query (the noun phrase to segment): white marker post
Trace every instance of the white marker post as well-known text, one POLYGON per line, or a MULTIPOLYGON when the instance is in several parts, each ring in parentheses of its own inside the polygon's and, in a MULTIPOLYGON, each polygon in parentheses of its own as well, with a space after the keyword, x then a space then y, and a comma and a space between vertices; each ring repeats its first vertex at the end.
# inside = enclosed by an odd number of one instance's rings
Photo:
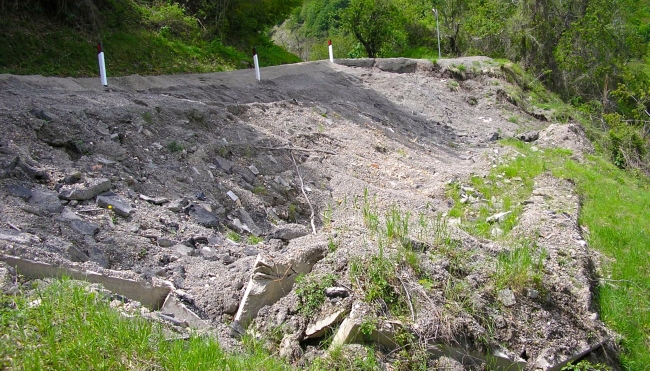
POLYGON ((255 47, 253 50, 253 57, 255 69, 256 77, 256 78, 259 82, 261 80, 259 64, 257 52, 255 47))
POLYGON ((328 44, 329 54, 330 62, 333 63, 334 63, 333 48, 331 38, 329 41, 328 39, 328 44))
POLYGON ((98 50, 98 58, 99 62, 100 76, 101 84, 106 87, 107 87, 107 78, 105 62, 103 49, 103 45, 100 41, 97 46, 98 50))

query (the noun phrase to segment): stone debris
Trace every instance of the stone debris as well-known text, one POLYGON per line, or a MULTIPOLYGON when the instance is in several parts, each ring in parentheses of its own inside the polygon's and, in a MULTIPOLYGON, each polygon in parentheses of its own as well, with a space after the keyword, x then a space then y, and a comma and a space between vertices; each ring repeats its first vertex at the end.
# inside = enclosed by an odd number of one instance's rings
POLYGON ((70 223, 71 228, 78 233, 84 235, 93 236, 99 232, 100 228, 97 224, 92 223, 81 220, 72 220, 70 223))
POLYGON ((498 213, 488 217, 486 220, 486 222, 491 224, 496 223, 500 223, 504 221, 506 216, 510 215, 513 211, 508 211, 504 212, 498 213))
POLYGON ((509 289, 504 289, 497 292, 498 299, 504 306, 509 307, 514 306, 516 303, 516 299, 514 293, 509 289))
POLYGON ((216 155, 215 160, 215 164, 218 168, 222 170, 228 174, 232 174, 233 172, 233 166, 232 162, 226 159, 216 155))
POLYGON ((65 186, 59 191, 58 197, 67 200, 78 200, 82 201, 91 199, 102 193, 109 191, 112 185, 110 179, 104 178, 98 179, 88 179, 85 183, 73 185, 65 186))
POLYGON ((97 204, 99 207, 108 208, 115 213, 120 216, 125 217, 129 217, 135 210, 131 206, 129 202, 123 199, 118 195, 112 192, 108 192, 101 195, 97 197, 97 204))
POLYGON ((170 202, 169 201, 169 200, 163 197, 156 198, 147 196, 140 193, 139 198, 143 200, 151 203, 155 205, 163 205, 170 202))
POLYGON ((39 212, 34 214, 57 214, 61 212, 64 207, 59 198, 58 193, 46 190, 35 189, 31 191, 31 196, 28 201, 28 204, 35 207, 39 212))
POLYGON ((535 141, 539 138, 540 134, 539 131, 530 131, 517 135, 517 139, 521 140, 525 142, 531 142, 535 141))
POLYGON ((347 312, 347 309, 342 309, 331 314, 323 318, 315 320, 306 328, 304 339, 318 338, 323 336, 327 333, 327 329, 339 322, 342 318, 347 312))

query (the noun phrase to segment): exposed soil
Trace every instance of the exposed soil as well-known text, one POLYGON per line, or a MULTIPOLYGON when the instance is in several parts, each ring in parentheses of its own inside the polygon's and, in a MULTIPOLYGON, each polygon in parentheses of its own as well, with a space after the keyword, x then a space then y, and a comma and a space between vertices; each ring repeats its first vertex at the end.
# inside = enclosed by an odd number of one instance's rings
MULTIPOLYGON (((281 328, 280 340, 270 346, 300 365, 324 353, 317 341, 303 341, 306 325, 340 308, 359 313, 366 305, 357 283, 350 280, 350 261, 379 253, 376 239, 365 224, 360 205, 366 193, 372 200, 372 206, 381 216, 393 206, 411 213, 414 226, 419 216, 431 221, 439 220, 452 204, 445 191, 451 182, 465 184, 471 175, 486 175, 494 165, 518 155, 495 140, 541 129, 538 146, 560 146, 573 150, 577 160, 591 148, 578 125, 552 123, 521 111, 500 94, 508 83, 496 64, 486 57, 441 61, 438 66, 422 60, 407 73, 395 73, 392 65, 384 70, 314 62, 262 69, 262 82, 257 82, 251 69, 217 74, 109 78, 109 88, 100 87, 99 80, 0 75, 0 210, 0 253, 54 264, 144 280, 168 280, 188 307, 214 327, 224 346, 238 346, 229 326, 239 306, 258 254, 285 255, 317 245, 328 254, 313 267, 313 274, 334 273, 351 296, 343 300, 326 300, 321 313, 310 319, 299 315, 296 292, 261 310, 252 327, 268 334, 281 328), (109 179, 107 202, 96 193, 85 199, 66 199, 71 189, 84 189, 100 179, 109 179), (470 72, 458 74, 458 64, 470 72)), ((484 353, 497 349, 526 364, 526 369, 545 369, 611 336, 599 319, 591 297, 597 259, 578 229, 579 201, 570 183, 545 174, 536 180, 535 189, 510 237, 491 240, 476 239, 452 224, 436 229, 458 242, 456 254, 467 259, 461 270, 450 269, 453 264, 430 239, 420 240, 412 227, 411 239, 422 243, 418 255, 433 287, 423 287, 413 272, 403 269, 404 290, 412 295, 413 308, 400 325, 430 344, 443 343, 484 353), (498 293, 490 282, 498 255, 513 248, 510 242, 526 235, 549 253, 543 263, 543 293, 531 287, 515 292, 498 293), (466 288, 458 300, 471 304, 460 308, 444 292, 451 281, 466 288), (515 304, 500 296, 513 296, 515 304)), ((388 323, 383 309, 368 307, 368 314, 388 323)), ((431 366, 454 363, 445 357, 431 360, 431 366)), ((598 361, 614 363, 600 350, 598 361)), ((463 366, 479 370, 486 365, 463 366)))

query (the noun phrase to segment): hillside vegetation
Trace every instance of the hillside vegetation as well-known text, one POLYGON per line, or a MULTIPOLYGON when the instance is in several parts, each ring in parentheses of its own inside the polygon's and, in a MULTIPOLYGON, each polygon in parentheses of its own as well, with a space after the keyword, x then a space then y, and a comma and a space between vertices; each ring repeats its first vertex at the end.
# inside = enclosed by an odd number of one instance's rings
POLYGON ((333 39, 336 57, 394 57, 439 58, 435 8, 438 16, 441 56, 446 57, 481 55, 512 60, 531 72, 535 78, 583 113, 595 129, 591 136, 608 152, 616 166, 649 172, 650 122, 650 0, 563 0, 523 1, 490 0, 474 2, 459 0, 306 0, 276 34, 275 38, 305 59, 324 59, 327 54, 327 39, 333 39))
MULTIPOLYGON (((273 44, 266 36, 256 31, 283 18, 288 8, 284 6, 260 19, 250 20, 251 24, 241 21, 254 11, 244 2, 225 2, 230 5, 224 9, 217 9, 212 5, 198 6, 189 0, 185 2, 117 0, 104 1, 80 0, 39 1, 33 0, 20 2, 1 0, 0 5, 0 73, 25 74, 37 74, 47 76, 98 76, 96 43, 103 42, 109 77, 133 74, 150 75, 195 72, 212 72, 252 67, 252 48, 257 47, 262 66, 296 62, 298 58, 273 44), (218 16, 215 12, 226 12, 230 23, 221 20, 225 15, 218 16)), ((272 1, 264 1, 266 5, 273 6, 272 1)))

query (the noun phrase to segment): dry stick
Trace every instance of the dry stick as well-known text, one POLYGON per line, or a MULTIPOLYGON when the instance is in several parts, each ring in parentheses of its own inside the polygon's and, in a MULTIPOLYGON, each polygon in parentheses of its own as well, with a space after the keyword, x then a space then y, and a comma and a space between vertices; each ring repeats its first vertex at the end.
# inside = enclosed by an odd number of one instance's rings
POLYGON ((9 222, 6 222, 7 225, 13 229, 17 230, 17 231, 21 232, 21 229, 9 222))
POLYGON ((298 176, 301 184, 301 190, 304 196, 305 197, 310 208, 311 214, 310 216, 312 229, 313 234, 316 234, 316 229, 314 220, 314 216, 315 214, 314 209, 306 193, 304 187, 304 182, 299 170, 298 166, 293 155, 293 151, 292 153, 291 150, 289 152, 294 165, 297 171, 298 176))
POLYGON ((264 147, 256 146, 255 148, 261 149, 274 150, 286 150, 293 151, 291 150, 306 152, 320 152, 333 155, 335 155, 338 153, 331 151, 327 150, 315 149, 311 149, 296 147, 285 146, 283 147, 264 147))
POLYGON ((407 300, 411 314, 412 318, 412 321, 415 322, 415 315, 412 303, 411 302, 411 297, 406 287, 406 286, 402 280, 398 275, 397 277, 405 291, 407 298, 407 300))

